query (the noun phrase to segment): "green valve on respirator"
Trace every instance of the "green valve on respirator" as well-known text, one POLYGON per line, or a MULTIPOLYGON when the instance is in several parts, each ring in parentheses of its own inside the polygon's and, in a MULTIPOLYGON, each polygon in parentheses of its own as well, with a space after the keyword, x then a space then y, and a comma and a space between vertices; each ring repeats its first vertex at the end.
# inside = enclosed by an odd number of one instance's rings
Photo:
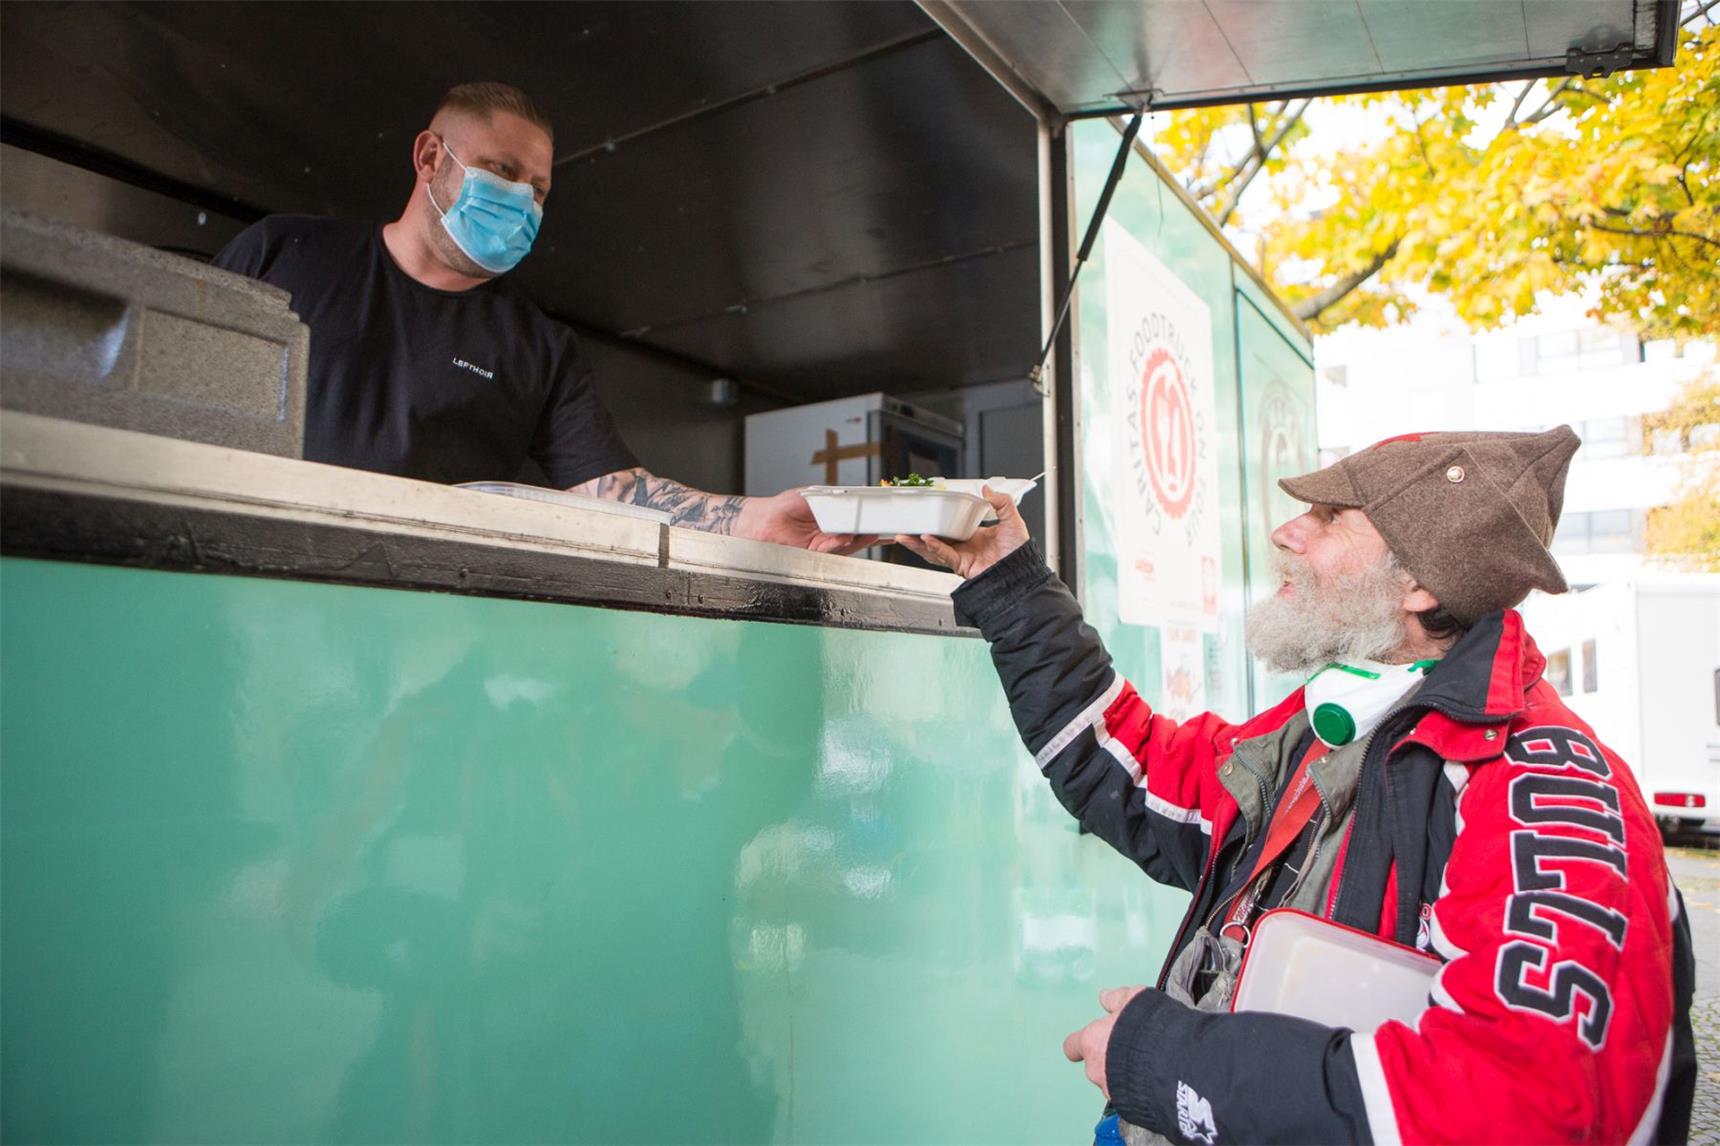
POLYGON ((1408 664, 1389 664, 1365 660, 1358 663, 1331 662, 1314 674, 1305 685, 1305 702, 1315 734, 1330 747, 1341 747, 1372 731, 1403 696, 1418 684, 1438 661, 1424 660, 1408 664))
POLYGON ((1313 712, 1312 721, 1316 735, 1329 746, 1338 747, 1348 744, 1354 739, 1356 732, 1356 723, 1350 712, 1338 704, 1327 702, 1318 705, 1313 712))

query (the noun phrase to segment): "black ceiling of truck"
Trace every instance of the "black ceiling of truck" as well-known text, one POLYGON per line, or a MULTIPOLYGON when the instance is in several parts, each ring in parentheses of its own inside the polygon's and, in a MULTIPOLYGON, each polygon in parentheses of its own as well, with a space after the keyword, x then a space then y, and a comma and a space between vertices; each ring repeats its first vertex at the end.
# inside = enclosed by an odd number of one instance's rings
POLYGON ((1070 115, 1114 113, 1146 105, 1162 109, 1372 90, 1414 88, 1671 65, 1676 51, 1680 0, 1199 0, 922 0, 936 19, 1037 100, 1070 115))
POLYGON ((289 211, 391 219, 411 190, 410 144, 443 89, 469 79, 506 79, 536 93, 556 119, 558 167, 544 230, 518 278, 547 309, 585 329, 658 350, 791 398, 820 399, 879 387, 897 392, 1022 377, 1036 355, 1040 321, 1036 125, 1017 99, 1052 115, 1436 83, 1671 63, 1678 0, 1532 0, 1462 3, 1398 0, 954 0, 866 0, 460 3, 11 3, 0 5, 0 108, 7 140, 246 213, 289 211))
POLYGON ((411 190, 410 144, 443 89, 469 79, 504 79, 531 90, 557 123, 555 185, 537 247, 517 275, 550 312, 809 400, 880 387, 899 391, 1022 376, 1037 352, 1039 301, 1035 121, 914 5, 906 2, 569 4, 35 3, 0 7, 0 102, 12 139, 48 140, 255 210, 393 218, 411 190))

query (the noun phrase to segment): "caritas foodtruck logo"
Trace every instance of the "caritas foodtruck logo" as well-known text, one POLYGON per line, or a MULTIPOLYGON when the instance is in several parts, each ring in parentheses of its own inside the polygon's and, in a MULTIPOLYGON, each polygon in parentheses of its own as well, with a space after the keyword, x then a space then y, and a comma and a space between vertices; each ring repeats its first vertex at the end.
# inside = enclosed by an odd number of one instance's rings
POLYGON ((1201 473, 1207 428, 1192 397, 1187 350, 1175 323, 1159 312, 1145 315, 1130 344, 1127 404, 1129 458, 1136 488, 1155 536, 1169 528, 1182 528, 1190 545, 1196 542, 1208 495, 1201 473))
POLYGON ((1274 379, 1262 391, 1256 418, 1260 427, 1260 461, 1258 477, 1257 503, 1265 509, 1264 522, 1267 531, 1300 514, 1304 507, 1280 489, 1277 483, 1280 478, 1297 476, 1316 468, 1310 446, 1312 435, 1305 419, 1303 404, 1283 381, 1274 379))

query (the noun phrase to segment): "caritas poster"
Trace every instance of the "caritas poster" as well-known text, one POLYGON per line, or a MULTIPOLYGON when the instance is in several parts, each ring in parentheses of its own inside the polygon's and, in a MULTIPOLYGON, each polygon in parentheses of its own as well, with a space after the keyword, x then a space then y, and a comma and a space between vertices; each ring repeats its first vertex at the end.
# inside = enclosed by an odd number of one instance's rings
POLYGON ((1178 625, 1165 625, 1161 631, 1160 657, 1161 671, 1161 686, 1156 707, 1159 713, 1181 722, 1207 710, 1204 638, 1199 630, 1178 625))
POLYGON ((1131 235, 1109 220, 1104 227, 1109 374, 1118 471, 1113 484, 1119 571, 1119 617, 1125 623, 1217 631, 1219 615, 1220 545, 1216 422, 1210 316, 1207 306, 1131 235))

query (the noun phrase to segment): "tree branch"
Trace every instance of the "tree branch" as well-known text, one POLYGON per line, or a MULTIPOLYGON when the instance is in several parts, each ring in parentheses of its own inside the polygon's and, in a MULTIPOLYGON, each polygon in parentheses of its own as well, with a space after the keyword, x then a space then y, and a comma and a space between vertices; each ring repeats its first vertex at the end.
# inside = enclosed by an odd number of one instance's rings
MULTIPOLYGON (((1190 194, 1199 201, 1218 193, 1235 180, 1247 166, 1253 156, 1252 150, 1238 162, 1214 177, 1210 183, 1189 187, 1190 194)), ((1213 133, 1209 132, 1197 164, 1204 164, 1212 143, 1213 133)), ((1254 104, 1249 104, 1246 109, 1252 121, 1254 104)))
MULTIPOLYGON (((1205 169, 1212 144, 1213 132, 1207 131, 1199 155, 1193 160, 1192 167, 1196 171, 1205 169)), ((1197 200, 1203 200, 1222 186, 1229 176, 1220 177, 1211 187, 1191 185, 1189 189, 1190 195, 1197 200)))
POLYGON ((1235 180, 1248 166, 1252 159, 1251 155, 1245 157, 1237 164, 1224 170, 1211 184, 1190 189, 1190 194, 1198 200, 1204 200, 1215 195, 1235 180))
POLYGON ((1251 155, 1233 175, 1233 180, 1238 176, 1242 176, 1242 181, 1226 199, 1222 208, 1217 211, 1215 218, 1220 226, 1225 225, 1234 214, 1240 203, 1242 195, 1264 165, 1263 161, 1257 161, 1256 155, 1251 155))
POLYGON ((1297 318, 1305 322, 1311 321, 1359 287, 1376 273, 1396 255, 1399 241, 1395 240, 1386 250, 1375 255, 1366 266, 1344 276, 1332 284, 1294 306, 1293 312, 1297 318))
POLYGON ((1438 173, 1433 164, 1427 150, 1425 137, 1423 133, 1423 122, 1417 110, 1411 109, 1411 116, 1415 126, 1414 132, 1417 142, 1417 146, 1428 172, 1429 178, 1436 178, 1438 173))
MULTIPOLYGON (((1270 156, 1304 115, 1311 101, 1304 100, 1299 108, 1280 123, 1270 139, 1263 142, 1256 129, 1256 151, 1252 158, 1253 166, 1231 194, 1223 210, 1217 215, 1217 222, 1222 226, 1234 215, 1247 188, 1263 169, 1270 156)), ((1281 111, 1288 108, 1289 100, 1281 103, 1281 111)))
POLYGON ((1720 240, 1695 232, 1690 232, 1668 227, 1645 230, 1633 228, 1613 228, 1592 222, 1586 225, 1596 230, 1616 235, 1654 239, 1675 237, 1692 239, 1716 248, 1720 250, 1720 240))
POLYGON ((1549 93, 1548 97, 1536 111, 1521 121, 1511 126, 1519 128, 1538 124, 1563 109, 1557 102, 1559 96, 1573 89, 1575 82, 1575 77, 1567 77, 1549 93))
POLYGON ((1203 200, 1220 192, 1242 174, 1252 160, 1252 154, 1246 156, 1236 165, 1227 169, 1217 176, 1209 186, 1203 186, 1198 189, 1190 188, 1190 194, 1198 200, 1203 200))
MULTIPOLYGON (((1294 127, 1303 117, 1311 103, 1311 99, 1305 99, 1297 110, 1284 119, 1278 129, 1266 144, 1264 150, 1268 155, 1276 149, 1294 127)), ((1284 101, 1283 108, 1287 109, 1290 101, 1284 101)))
MULTIPOLYGON (((1557 266, 1574 268, 1581 271, 1591 271, 1595 269, 1593 265, 1585 259, 1553 255, 1551 259, 1557 266)), ((1654 270, 1656 265, 1651 261, 1642 261, 1621 259, 1607 264, 1608 268, 1619 267, 1628 267, 1643 270, 1654 270)))
POLYGON ((1517 126, 1516 116, 1526 98, 1539 81, 1534 79, 1526 82, 1523 88, 1518 94, 1502 127, 1502 131, 1512 129, 1517 126))

